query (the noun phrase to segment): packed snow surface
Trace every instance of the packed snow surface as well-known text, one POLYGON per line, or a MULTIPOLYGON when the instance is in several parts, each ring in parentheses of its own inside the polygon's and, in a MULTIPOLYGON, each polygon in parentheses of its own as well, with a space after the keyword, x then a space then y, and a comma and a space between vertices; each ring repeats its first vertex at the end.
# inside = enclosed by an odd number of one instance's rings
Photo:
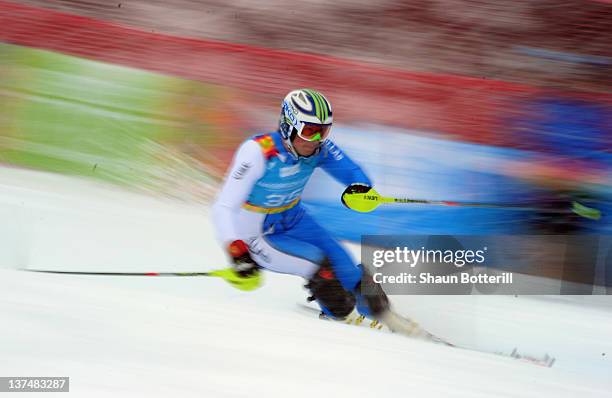
MULTIPOLYGON (((323 321, 297 306, 307 297, 300 279, 291 276, 267 273, 265 286, 255 292, 239 292, 218 279, 206 277, 130 277, 65 275, 28 272, 23 269, 118 272, 201 271, 223 267, 226 260, 214 239, 205 205, 188 205, 142 196, 84 180, 8 168, 0 169, 0 317, 0 376, 70 376, 70 396, 275 397, 352 396, 413 397, 609 397, 612 392, 612 300, 601 296, 574 298, 494 296, 392 296, 395 309, 420 321, 427 329, 455 343, 478 350, 453 349, 371 329, 323 321), (516 347, 520 353, 540 357, 547 353, 557 359, 553 367, 547 368, 485 352, 510 352, 516 347)), ((348 245, 357 257, 359 247, 348 245)))

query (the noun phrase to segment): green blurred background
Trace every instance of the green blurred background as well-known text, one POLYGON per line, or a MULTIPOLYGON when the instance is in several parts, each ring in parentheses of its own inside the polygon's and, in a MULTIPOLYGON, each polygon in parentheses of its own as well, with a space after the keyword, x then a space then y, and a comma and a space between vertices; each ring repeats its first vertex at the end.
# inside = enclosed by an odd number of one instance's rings
POLYGON ((140 189, 186 198, 207 198, 212 184, 220 178, 236 144, 243 139, 245 121, 236 107, 244 96, 227 88, 79 58, 45 51, 0 43, 1 70, 0 89, 0 162, 34 169, 96 178, 140 189))

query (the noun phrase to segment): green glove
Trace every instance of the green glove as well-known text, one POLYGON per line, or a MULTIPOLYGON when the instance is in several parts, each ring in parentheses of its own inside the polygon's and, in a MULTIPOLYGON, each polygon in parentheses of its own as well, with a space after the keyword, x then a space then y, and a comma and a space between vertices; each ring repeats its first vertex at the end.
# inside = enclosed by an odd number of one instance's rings
POLYGON ((601 217, 601 213, 599 210, 585 206, 580 203, 576 201, 572 201, 572 211, 576 214, 589 219, 595 220, 599 220, 601 217))
POLYGON ((242 276, 236 271, 232 267, 223 269, 210 272, 209 275, 218 277, 222 278, 227 282, 237 289, 244 291, 250 291, 254 290, 258 288, 262 285, 262 274, 259 270, 255 270, 255 271, 246 276, 242 276))

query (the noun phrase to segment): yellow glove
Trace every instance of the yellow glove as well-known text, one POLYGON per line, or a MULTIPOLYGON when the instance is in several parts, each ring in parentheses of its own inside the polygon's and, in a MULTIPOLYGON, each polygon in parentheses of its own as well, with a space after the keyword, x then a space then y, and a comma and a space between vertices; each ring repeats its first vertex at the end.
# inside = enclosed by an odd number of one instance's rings
POLYGON ((348 186, 344 191, 341 196, 341 201, 344 206, 352 210, 360 212, 367 212, 373 210, 379 204, 374 201, 374 207, 370 206, 372 202, 362 200, 363 196, 372 192, 377 193, 369 185, 360 183, 355 183, 348 186))
POLYGON ((258 269, 253 271, 248 276, 243 276, 231 267, 224 269, 209 272, 209 275, 219 277, 223 279, 234 287, 240 290, 245 291, 250 291, 254 290, 258 288, 262 285, 262 273, 258 269))

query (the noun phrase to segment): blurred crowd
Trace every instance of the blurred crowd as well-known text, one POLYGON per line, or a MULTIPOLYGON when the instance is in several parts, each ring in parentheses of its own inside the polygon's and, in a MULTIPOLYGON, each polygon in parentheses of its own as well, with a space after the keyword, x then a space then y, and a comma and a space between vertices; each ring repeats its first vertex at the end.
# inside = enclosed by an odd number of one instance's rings
POLYGON ((608 0, 381 0, 373 2, 362 0, 341 0, 332 2, 316 0, 297 2, 285 0, 119 0, 110 1, 81 0, 24 0, 20 2, 108 20, 154 31, 185 36, 216 39, 295 51, 317 53, 381 63, 410 70, 464 75, 564 88, 610 93, 612 78, 612 2, 608 0))

